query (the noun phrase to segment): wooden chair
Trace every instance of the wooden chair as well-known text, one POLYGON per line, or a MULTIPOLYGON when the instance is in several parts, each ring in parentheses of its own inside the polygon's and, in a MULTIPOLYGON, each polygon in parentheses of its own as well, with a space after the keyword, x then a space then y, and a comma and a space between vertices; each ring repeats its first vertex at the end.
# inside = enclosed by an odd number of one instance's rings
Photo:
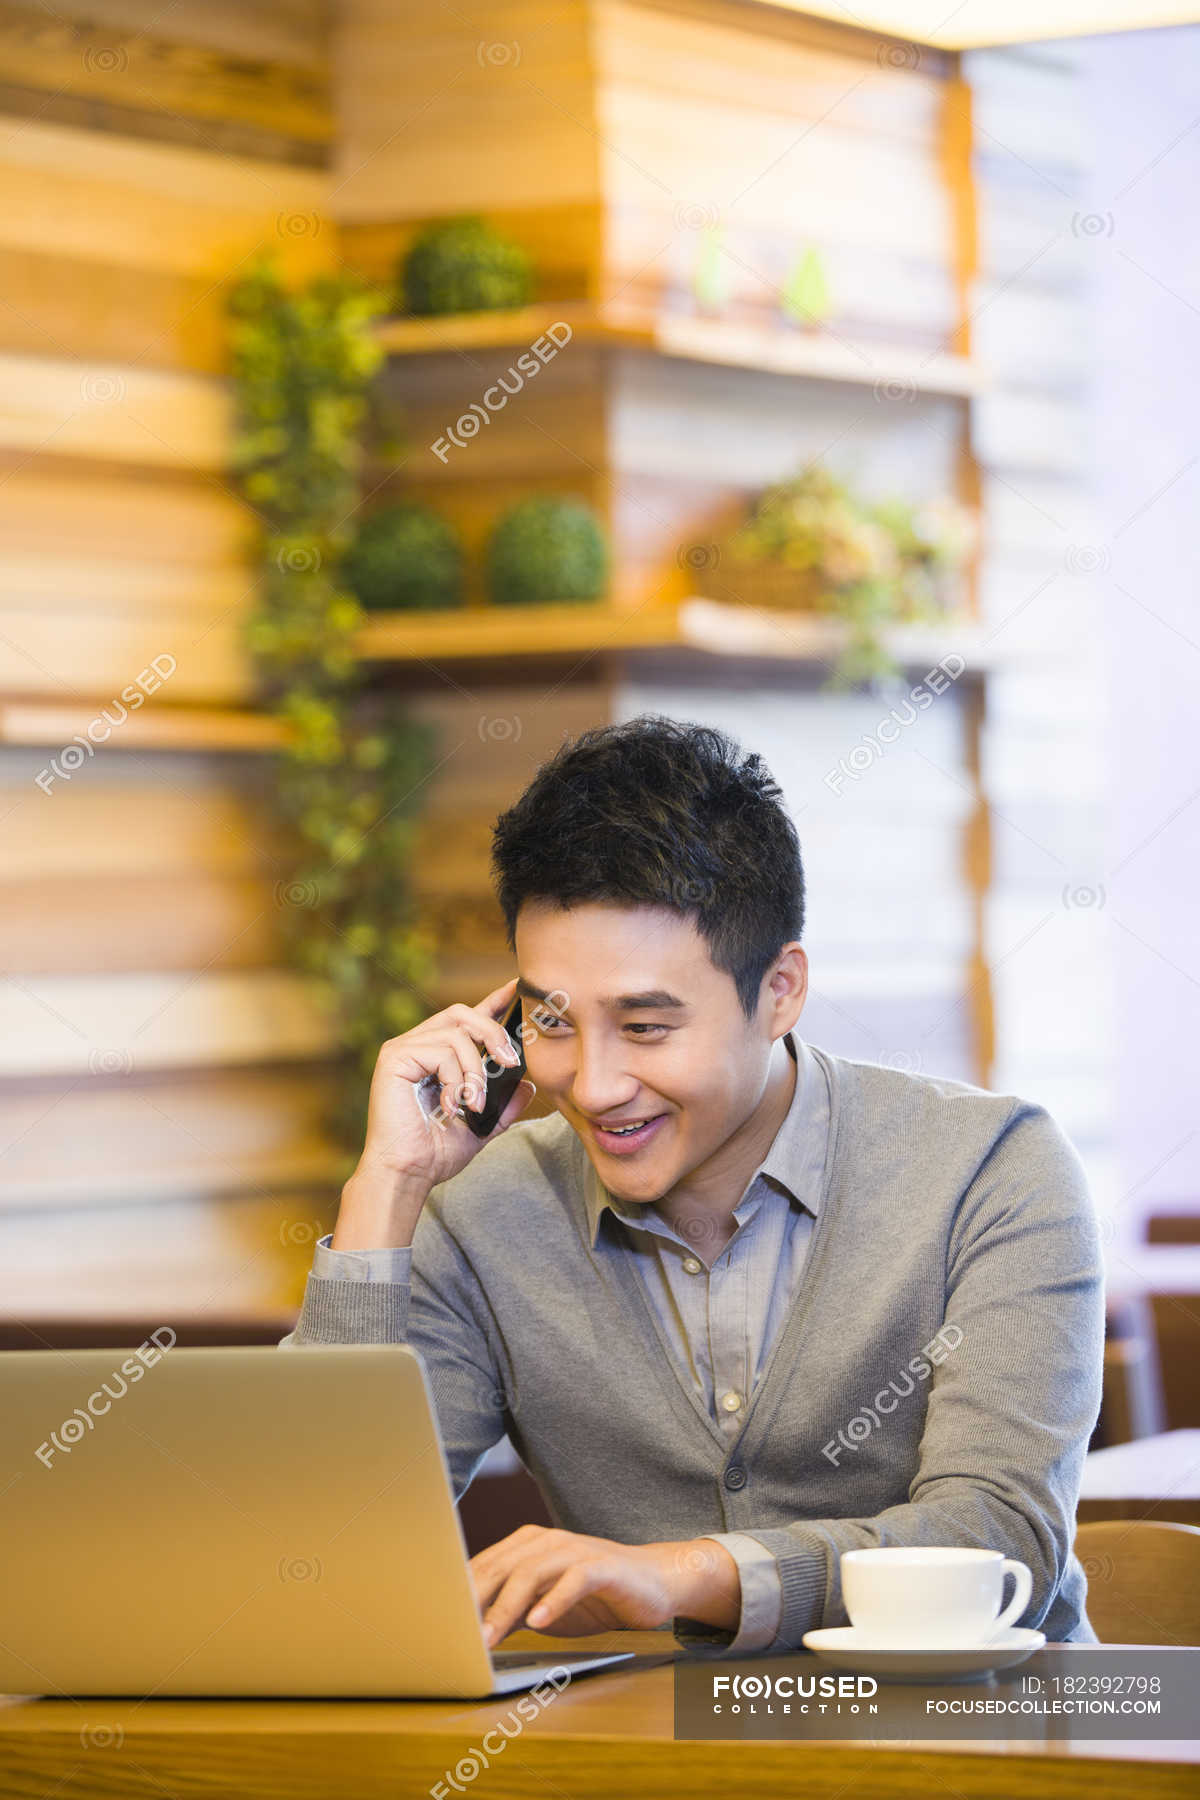
POLYGON ((1159 1245, 1191 1245, 1200 1244, 1200 1214, 1192 1211, 1151 1215, 1146 1222, 1145 1239, 1147 1243, 1159 1245))
POLYGON ((527 1523, 550 1526, 553 1522, 534 1478, 523 1467, 511 1473, 478 1476, 460 1499, 458 1509, 469 1556, 473 1556, 527 1523))
POLYGON ((1200 1646, 1200 1528, 1179 1523, 1112 1520, 1083 1524, 1077 1528, 1074 1547, 1088 1577, 1087 1614, 1101 1643, 1200 1646))
POLYGON ((1165 1430, 1200 1428, 1200 1387, 1194 1371, 1200 1364, 1200 1295, 1192 1292, 1156 1292, 1148 1296, 1159 1381, 1161 1387, 1165 1430))

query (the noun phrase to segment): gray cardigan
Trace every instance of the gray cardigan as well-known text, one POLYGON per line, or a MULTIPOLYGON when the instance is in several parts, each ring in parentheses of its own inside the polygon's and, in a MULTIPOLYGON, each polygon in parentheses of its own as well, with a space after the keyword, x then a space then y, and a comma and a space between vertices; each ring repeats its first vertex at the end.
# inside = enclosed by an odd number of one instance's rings
MULTIPOLYGON (((1086 1576, 1071 1547, 1083 1456, 1099 1411, 1103 1342, 1103 1277, 1098 1233, 1081 1160, 1044 1107, 959 1082, 842 1058, 812 1046, 828 1076, 832 1111, 820 1206, 798 1292, 733 1443, 724 1436, 666 1355, 642 1286, 615 1232, 590 1243, 587 1196, 602 1190, 581 1141, 561 1115, 516 1124, 429 1197, 414 1234, 411 1284, 310 1278, 290 1347, 311 1343, 407 1341, 423 1355, 457 1498, 467 1488, 487 1450, 507 1432, 562 1528, 632 1544, 747 1531, 776 1557, 784 1595, 779 1641, 796 1647, 812 1626, 845 1624, 838 1555, 849 1548, 879 1544, 986 1545, 1029 1564, 1033 1597, 1019 1624, 1043 1628, 1051 1641, 1097 1641, 1085 1613, 1086 1576)), ((677 1619, 677 1636, 728 1643, 733 1634, 677 1619)))

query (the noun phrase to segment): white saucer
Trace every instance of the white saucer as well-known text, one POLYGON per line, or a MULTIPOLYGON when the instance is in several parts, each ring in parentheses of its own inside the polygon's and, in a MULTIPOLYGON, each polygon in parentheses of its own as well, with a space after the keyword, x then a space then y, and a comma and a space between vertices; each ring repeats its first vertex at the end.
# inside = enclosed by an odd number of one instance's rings
POLYGON ((839 1667, 870 1673, 884 1680, 964 1680, 1018 1664, 1046 1643, 1045 1634, 1035 1629, 1011 1628, 985 1644, 975 1645, 906 1647, 894 1645, 874 1645, 852 1626, 811 1630, 802 1636, 804 1645, 825 1660, 839 1667))

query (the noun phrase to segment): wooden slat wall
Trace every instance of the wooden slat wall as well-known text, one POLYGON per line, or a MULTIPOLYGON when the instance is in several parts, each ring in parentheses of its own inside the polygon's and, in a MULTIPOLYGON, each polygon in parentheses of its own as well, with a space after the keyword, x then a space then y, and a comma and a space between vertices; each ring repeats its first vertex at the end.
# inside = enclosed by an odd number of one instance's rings
POLYGON ((476 13, 445 9, 433 16, 420 0, 345 0, 338 10, 335 98, 338 128, 331 207, 339 221, 371 224, 478 210, 541 214, 556 208, 594 207, 600 197, 591 7, 582 0, 498 0, 476 13))
MULTIPOLYGON (((1079 242, 1039 163, 1068 194, 1080 154, 1068 66, 1056 50, 968 56, 880 59, 875 35, 727 0, 503 0, 480 17, 424 11, 411 0, 342 0, 329 128, 324 12, 308 0, 158 9, 148 0, 103 0, 50 15, 0 4, 0 43, 14 52, 0 104, 13 127, 0 150, 0 364, 10 375, 0 417, 0 701, 104 704, 161 651, 179 664, 157 705, 245 706, 251 687, 238 633, 250 596, 242 510, 220 466, 228 421, 220 308, 228 282, 260 243, 309 273, 345 254, 379 279, 423 219, 480 210, 527 243, 545 267, 543 297, 636 300, 687 310, 700 226, 725 227, 735 313, 766 324, 797 250, 822 250, 835 294, 834 329, 860 342, 978 351, 1000 374, 974 425, 988 535, 977 600, 1030 665, 990 679, 982 757, 979 700, 955 688, 838 796, 823 777, 887 714, 878 702, 818 695, 808 679, 728 664, 701 682, 660 662, 596 655, 521 674, 415 671, 395 683, 438 727, 442 748, 416 862, 422 911, 446 946, 433 1003, 480 996, 511 970, 486 869, 492 820, 567 732, 646 708, 721 722, 774 765, 792 802, 809 868, 814 994, 803 1028, 834 1051, 1029 1092, 1099 1144, 1098 911, 1060 897, 1088 884, 1096 823, 1069 785, 1090 760, 1098 707, 1077 644, 1084 609, 1061 572, 1064 547, 1090 541, 1081 466, 1079 242), (972 109, 980 241, 962 158, 972 109), (1055 605, 1025 600, 1051 580, 1055 605)), ((44 1311, 129 1305, 270 1309, 296 1294, 328 1202, 328 1152, 315 1122, 330 1033, 316 996, 280 967, 276 855, 249 759, 112 749, 46 795, 35 784, 43 750, 0 747, 0 914, 7 954, 0 977, 6 1063, 0 1084, 0 1306, 44 1311)), ((680 554, 713 538, 749 490, 818 453, 874 491, 975 490, 959 402, 780 380, 575 343, 444 465, 428 446, 512 359, 502 350, 399 363, 390 377, 407 413, 408 446, 380 495, 410 493, 446 506, 477 550, 497 509, 534 485, 584 493, 607 514, 617 543, 618 595, 631 607, 689 584, 680 554)))
POLYGON ((252 799, 261 774, 254 761, 146 752, 111 752, 44 793, 33 778, 47 765, 45 751, 11 749, 0 758, 0 797, 5 853, 0 885, 0 931, 4 975, 28 981, 40 976, 227 970, 269 967, 277 956, 278 876, 285 866, 271 837, 269 810, 252 799))
POLYGON ((0 458, 0 689, 6 695, 38 695, 65 700, 79 694, 109 701, 156 655, 170 653, 178 664, 167 691, 173 701, 227 703, 247 698, 252 676, 239 636, 253 597, 253 575, 245 561, 246 514, 222 477, 26 451, 0 458))
POLYGON ((86 7, 0 6, 0 481, 0 702, 53 708, 66 733, 112 703, 156 657, 177 665, 128 730, 46 793, 36 780, 57 746, 0 747, 0 1307, 21 1312, 274 1308, 296 1296, 312 1243, 296 1225, 327 1207, 334 1160, 317 1122, 332 1029, 315 993, 284 966, 280 941, 282 852, 273 832, 260 758, 133 748, 150 709, 246 707, 254 695, 240 636, 255 581, 246 559, 249 518, 225 476, 231 425, 223 308, 231 279, 263 247, 297 278, 332 265, 337 245, 325 209, 331 129, 325 7, 302 0, 165 8, 132 0, 98 0, 86 7))
POLYGON ((199 1198, 269 1190, 273 1184, 327 1182, 330 1158, 318 1124, 325 1083, 321 1071, 273 1067, 174 1071, 133 1083, 116 1073, 62 1086, 50 1103, 35 1083, 10 1082, 0 1095, 0 1129, 12 1146, 5 1155, 9 1204, 53 1213, 69 1199, 72 1207, 99 1209, 180 1196, 199 1198), (213 1117, 221 1118, 221 1134, 212 1132, 213 1117))
POLYGON ((280 7, 254 5, 239 19, 227 13, 225 41, 187 26, 176 36, 173 16, 181 10, 126 6, 103 1, 74 16, 7 1, 0 7, 0 67, 4 74, 3 107, 10 114, 91 126, 99 112, 109 128, 146 139, 197 144, 207 149, 324 166, 330 134, 323 8, 287 8, 290 30, 278 31, 280 7), (277 48, 263 52, 272 37, 277 48))

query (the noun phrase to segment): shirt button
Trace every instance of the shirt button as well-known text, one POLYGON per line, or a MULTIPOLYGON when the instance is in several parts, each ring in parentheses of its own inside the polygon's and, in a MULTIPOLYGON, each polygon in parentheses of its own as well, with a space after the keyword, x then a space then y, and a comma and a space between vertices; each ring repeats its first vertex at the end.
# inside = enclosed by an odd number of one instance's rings
POLYGON ((726 1411, 731 1413, 739 1410, 742 1404, 742 1398, 740 1394, 734 1391, 729 1391, 722 1397, 721 1404, 726 1411))
POLYGON ((683 1261, 682 1267, 687 1273, 692 1274, 700 1272, 703 1266, 700 1260, 692 1256, 688 1256, 683 1261))
POLYGON ((734 1466, 726 1470, 724 1477, 724 1483, 727 1488, 735 1490, 740 1489, 746 1484, 747 1476, 743 1467, 734 1466))

